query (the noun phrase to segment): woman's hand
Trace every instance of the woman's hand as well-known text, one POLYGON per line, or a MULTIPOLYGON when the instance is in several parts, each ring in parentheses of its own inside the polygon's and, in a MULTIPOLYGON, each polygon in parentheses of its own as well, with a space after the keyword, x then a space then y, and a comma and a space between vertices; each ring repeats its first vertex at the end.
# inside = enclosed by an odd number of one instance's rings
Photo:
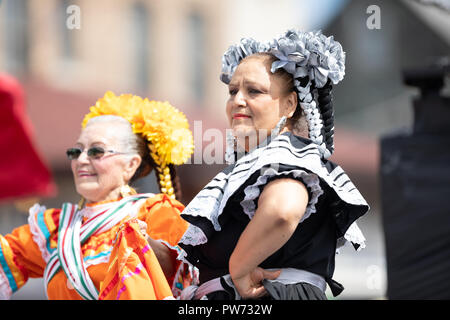
POLYGON ((170 278, 173 274, 175 272, 174 268, 173 261, 169 248, 165 245, 151 238, 147 233, 147 223, 143 221, 138 219, 138 222, 141 232, 147 241, 154 252, 161 266, 166 278, 170 278))
POLYGON ((149 241, 150 237, 148 236, 147 231, 147 223, 139 219, 137 219, 140 230, 142 234, 149 243, 149 241))
POLYGON ((258 267, 249 273, 239 278, 232 278, 233 283, 241 297, 245 299, 256 299, 266 295, 266 291, 262 283, 263 280, 266 279, 274 280, 279 276, 281 272, 280 270, 274 271, 268 271, 259 267, 258 267))

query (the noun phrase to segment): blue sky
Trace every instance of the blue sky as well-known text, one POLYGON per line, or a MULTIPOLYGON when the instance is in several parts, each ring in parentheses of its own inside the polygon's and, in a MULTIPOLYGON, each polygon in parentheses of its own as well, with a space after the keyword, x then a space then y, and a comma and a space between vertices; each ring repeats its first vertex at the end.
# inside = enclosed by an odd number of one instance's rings
POLYGON ((323 29, 342 10, 349 1, 350 0, 296 0, 296 11, 298 14, 300 19, 306 22, 305 28, 310 30, 315 29, 323 29))

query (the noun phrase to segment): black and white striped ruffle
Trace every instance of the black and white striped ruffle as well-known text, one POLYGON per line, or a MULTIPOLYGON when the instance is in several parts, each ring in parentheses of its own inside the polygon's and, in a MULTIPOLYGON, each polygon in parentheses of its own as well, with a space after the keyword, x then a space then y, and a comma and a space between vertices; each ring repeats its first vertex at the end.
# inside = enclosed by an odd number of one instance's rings
POLYGON ((368 204, 346 174, 342 168, 329 162, 325 166, 317 146, 306 139, 297 137, 288 132, 276 137, 266 145, 257 148, 241 158, 234 164, 226 168, 208 183, 186 207, 182 213, 183 218, 192 222, 179 243, 193 246, 206 243, 211 232, 222 230, 219 219, 228 201, 240 187, 246 184, 252 175, 259 171, 261 179, 245 188, 246 195, 241 204, 243 208, 243 214, 247 214, 251 218, 254 213, 251 202, 257 201, 258 193, 254 190, 265 182, 269 176, 289 174, 287 170, 280 170, 280 167, 295 167, 290 173, 294 172, 306 185, 310 193, 309 211, 304 215, 306 220, 314 211, 314 205, 321 193, 317 187, 318 183, 313 177, 320 179, 333 189, 340 200, 336 218, 339 234, 338 246, 342 245, 346 240, 354 243, 356 247, 363 249, 365 240, 355 221, 369 209, 368 204))

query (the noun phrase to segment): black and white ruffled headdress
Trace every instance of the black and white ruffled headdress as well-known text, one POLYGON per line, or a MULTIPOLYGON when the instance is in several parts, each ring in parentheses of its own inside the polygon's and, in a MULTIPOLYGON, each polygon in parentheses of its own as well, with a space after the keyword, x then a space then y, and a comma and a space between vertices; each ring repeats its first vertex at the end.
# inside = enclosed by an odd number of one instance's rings
MULTIPOLYGON (((251 38, 243 38, 238 45, 231 45, 222 57, 222 72, 220 76, 221 81, 227 84, 231 81, 232 76, 240 61, 246 57, 256 53, 268 52, 278 58, 271 66, 272 73, 281 68, 292 74, 299 101, 300 106, 305 114, 309 129, 309 138, 318 145, 319 150, 324 158, 328 158, 334 152, 334 114, 331 99, 331 84, 336 84, 342 80, 345 74, 345 54, 340 43, 334 40, 333 36, 327 37, 320 32, 301 32, 293 29, 288 31, 283 35, 267 43, 261 43, 251 38), (314 89, 317 89, 317 103, 314 94, 314 89)), ((285 119, 279 121, 284 124, 285 119)))

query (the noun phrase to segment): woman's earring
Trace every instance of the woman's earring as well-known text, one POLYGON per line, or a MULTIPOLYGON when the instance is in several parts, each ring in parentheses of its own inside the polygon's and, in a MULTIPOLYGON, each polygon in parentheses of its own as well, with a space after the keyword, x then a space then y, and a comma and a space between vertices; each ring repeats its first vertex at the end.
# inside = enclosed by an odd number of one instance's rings
POLYGON ((227 130, 226 135, 226 142, 225 161, 229 164, 235 163, 235 157, 236 139, 232 132, 232 131, 227 130))
POLYGON ((271 134, 271 138, 273 138, 277 136, 281 131, 284 127, 286 123, 287 118, 284 115, 279 121, 273 130, 272 130, 271 134))
POLYGON ((84 209, 83 208, 85 204, 85 198, 83 197, 82 196, 78 203, 78 210, 84 209))
POLYGON ((123 198, 129 196, 129 195, 133 195, 137 193, 135 190, 128 185, 123 185, 120 190, 120 194, 123 198))

